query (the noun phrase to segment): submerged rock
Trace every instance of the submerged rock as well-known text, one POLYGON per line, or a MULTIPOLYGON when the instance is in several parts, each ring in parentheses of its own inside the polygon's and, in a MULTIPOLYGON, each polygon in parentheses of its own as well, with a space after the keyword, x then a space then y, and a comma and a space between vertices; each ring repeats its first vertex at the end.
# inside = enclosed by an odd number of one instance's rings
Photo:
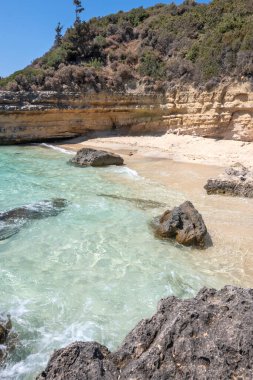
POLYGON ((219 176, 215 179, 209 179, 204 187, 208 194, 219 194, 244 197, 253 198, 253 171, 251 171, 239 163, 237 163, 232 166, 226 169, 224 173, 219 176))
POLYGON ((150 319, 143 320, 130 332, 116 352, 112 353, 105 347, 95 342, 82 343, 77 342, 54 353, 45 370, 36 380, 74 380, 78 379, 95 380, 131 380, 145 380, 150 379, 155 380, 210 379, 253 379, 253 348, 252 344, 253 336, 253 289, 240 289, 232 286, 228 286, 219 291, 203 288, 194 299, 182 300, 172 297, 161 300, 159 304, 157 313, 150 319))
POLYGON ((80 166, 90 166, 99 167, 111 165, 123 165, 124 161, 123 158, 116 154, 100 150, 98 150, 87 148, 83 148, 77 152, 76 156, 70 160, 70 163, 80 166))
POLYGON ((18 219, 40 219, 46 217, 55 216, 65 208, 68 202, 64 199, 58 198, 50 200, 44 200, 33 204, 27 205, 12 209, 8 211, 0 213, 0 221, 10 221, 18 219))
POLYGON ((45 200, 37 203, 19 207, 10 210, 5 212, 0 212, 0 241, 8 238, 19 232, 20 230, 29 220, 40 219, 58 215, 59 213, 63 211, 66 206, 68 202, 64 199, 58 198, 50 200, 45 200))
POLYGON ((98 194, 98 196, 115 199, 121 201, 126 201, 133 204, 137 207, 143 210, 156 208, 165 207, 166 205, 167 204, 151 200, 147 200, 138 198, 133 198, 121 196, 113 194, 98 194))
POLYGON ((18 338, 17 334, 12 331, 12 323, 10 315, 7 315, 7 319, 6 319, 1 316, 0 317, 0 366, 4 364, 7 358, 9 353, 14 349, 15 349, 16 343, 17 345, 18 338))
POLYGON ((201 215, 195 208, 191 202, 187 201, 172 210, 167 210, 162 216, 156 217, 152 223, 152 227, 154 228, 156 236, 163 238, 175 238, 178 243, 188 246, 193 245, 200 247, 204 247, 206 245, 207 229, 201 215))

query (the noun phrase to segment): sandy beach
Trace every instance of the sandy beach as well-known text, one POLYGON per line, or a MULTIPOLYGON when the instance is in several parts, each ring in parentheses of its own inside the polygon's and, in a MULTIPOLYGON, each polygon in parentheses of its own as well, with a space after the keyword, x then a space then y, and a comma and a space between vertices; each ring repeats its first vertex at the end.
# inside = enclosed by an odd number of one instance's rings
POLYGON ((141 156, 149 158, 160 158, 167 159, 179 162, 205 164, 203 165, 227 166, 237 162, 253 167, 253 142, 246 142, 230 140, 218 140, 200 137, 192 136, 169 134, 165 134, 161 136, 153 136, 149 135, 141 136, 115 136, 108 134, 100 135, 92 134, 86 138, 81 138, 70 140, 64 144, 64 148, 77 150, 83 147, 93 147, 99 149, 104 149, 110 151, 118 152, 125 156, 127 164, 136 159, 136 156, 141 156))
MULTIPOLYGON (((183 198, 191 201, 203 216, 213 241, 213 246, 204 252, 201 261, 206 260, 208 266, 212 262, 212 272, 229 278, 231 284, 231 277, 234 278, 234 284, 246 286, 253 286, 253 257, 252 253, 253 241, 252 231, 253 225, 253 199, 238 198, 213 195, 207 195, 203 187, 208 178, 215 177, 222 172, 225 167, 237 162, 253 167, 253 143, 237 141, 205 139, 200 137, 184 136, 178 136, 170 134, 160 136, 92 136, 88 139, 74 139, 59 146, 63 148, 75 151, 84 147, 89 147, 111 151, 122 155, 127 166, 149 181, 181 193, 183 198)), ((199 254, 192 256, 192 260, 198 267, 200 258, 199 254)), ((168 205, 169 208, 177 205, 168 205)))
MULTIPOLYGON (((239 162, 249 168, 253 168, 253 143, 247 142, 228 140, 218 140, 192 136, 179 136, 172 134, 167 134, 160 136, 114 136, 107 133, 99 137, 95 134, 86 137, 69 140, 58 146, 65 149, 76 151, 82 148, 87 147, 101 149, 119 154, 124 158, 124 162, 128 167, 137 171, 139 175, 167 186, 171 186, 178 191, 184 189, 193 199, 197 193, 197 198, 204 193, 203 187, 209 178, 215 177, 223 172, 224 168, 233 164, 239 162)), ((220 198, 224 200, 225 198, 216 196, 215 199, 220 198)))

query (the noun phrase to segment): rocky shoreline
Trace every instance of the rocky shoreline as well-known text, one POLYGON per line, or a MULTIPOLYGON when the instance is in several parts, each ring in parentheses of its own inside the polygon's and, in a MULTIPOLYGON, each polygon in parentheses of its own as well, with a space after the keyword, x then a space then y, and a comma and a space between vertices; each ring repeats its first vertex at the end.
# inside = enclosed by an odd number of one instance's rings
MULTIPOLYGON (((38 376, 36 380, 72 380, 77 379, 98 380, 103 379, 114 380, 179 379, 250 379, 253 375, 253 352, 251 343, 253 336, 253 326, 251 322, 253 315, 253 290, 227 286, 220 290, 203 288, 194 299, 183 300, 173 297, 160 300, 157 313, 151 318, 141 321, 127 336, 120 347, 114 352, 110 352, 108 348, 97 342, 75 342, 65 348, 55 351, 44 371, 38 376)), ((153 226, 156 234, 163 238, 175 238, 181 244, 204 247, 207 234, 207 229, 202 217, 190 202, 186 202, 154 219, 153 226)), ((244 182, 249 174, 249 170, 238 164, 226 169, 226 174, 244 182)), ((83 149, 82 153, 87 153, 88 149, 83 149)))
MULTIPOLYGON (((150 319, 141 321, 130 333, 116 352, 110 352, 108 348, 96 342, 76 342, 65 348, 56 351, 51 358, 45 370, 38 376, 36 380, 71 380, 78 379, 97 380, 132 379, 141 380, 152 379, 156 380, 172 378, 177 379, 200 378, 215 379, 230 379, 250 378, 253 374, 253 351, 250 344, 253 334, 253 329, 250 322, 253 315, 253 289, 245 289, 228 286, 219 291, 212 289, 202 289, 196 297, 190 300, 182 300, 172 297, 160 301, 157 313, 150 319)), ((186 202, 157 218, 154 225, 155 233, 164 238, 175 238, 179 244, 192 245, 202 248, 206 247, 207 229, 202 217, 190 202, 186 202)), ((81 166, 102 166, 110 164, 123 164, 123 160, 120 156, 106 152, 84 148, 76 154, 73 164, 81 166)), ((53 200, 53 204, 46 202, 46 215, 42 213, 40 203, 38 211, 32 207, 32 211, 26 207, 11 210, 0 216, 9 222, 18 218, 36 219, 51 215, 53 205, 53 215, 67 206, 65 200, 53 200)), ((247 182, 247 177, 251 178, 250 170, 238 164, 226 169, 226 175, 233 177, 238 181, 247 182)), ((148 205, 142 200, 108 195, 116 199, 139 203, 144 207, 148 205)), ((152 207, 158 204, 147 204, 152 207)), ((104 193, 99 196, 109 196, 104 193)))
MULTIPOLYGON (((149 320, 141 321, 133 331, 128 335, 123 344, 116 352, 112 353, 105 347, 93 342, 87 343, 77 342, 64 349, 55 352, 45 370, 39 375, 38 380, 65 379, 71 380, 84 378, 88 380, 111 379, 134 379, 139 380, 154 379, 221 378, 251 378, 253 374, 252 367, 253 360, 250 343, 252 334, 250 321, 253 315, 253 301, 252 290, 227 287, 219 291, 203 289, 193 300, 179 300, 173 297, 161 301, 157 313, 149 320)), ((207 231, 203 226, 199 240, 194 239, 201 246, 207 231)), ((239 172, 240 182, 247 183, 244 179, 246 175, 239 172)), ((243 196, 242 192, 235 195, 243 196)), ((62 112, 69 111, 62 108, 62 112)), ((172 210, 173 217, 176 210, 172 210)), ((76 108, 74 112, 80 112, 76 108)), ((24 112, 34 112, 29 110, 24 112)))
POLYGON ((249 379, 253 377, 253 351, 252 347, 253 331, 252 319, 253 315, 253 290, 228 286, 218 291, 213 289, 202 289, 195 298, 183 300, 173 297, 162 299, 159 304, 157 313, 150 319, 142 320, 127 336, 120 347, 114 352, 110 352, 106 347, 94 342, 76 342, 65 348, 56 351, 51 358, 45 370, 38 376, 36 380, 75 380, 79 379, 96 380, 125 380, 198 379, 249 379))
MULTIPOLYGON (((0 166, 3 172, 0 220, 1 268, 3 310, 11 310, 17 330, 12 325, 11 315, 0 314, 0 379, 77 380, 253 380, 253 241, 253 11, 252 0, 212 0, 208 6, 197 0, 182 0, 178 6, 173 2, 138 8, 88 20, 81 0, 73 0, 75 20, 66 30, 59 17, 53 46, 29 65, 0 80, 0 145, 32 144, 41 146, 2 147, 0 166), (61 160, 60 154, 42 151, 46 146, 69 154, 66 149, 48 145, 48 141, 78 152, 71 159, 61 160), (163 295, 168 298, 161 299, 153 316, 142 320, 133 328, 134 323, 153 307, 153 302, 163 295), (115 344, 132 328, 118 349, 115 344), (132 165, 102 170, 93 168, 126 165, 132 165), (57 346, 46 366, 45 360, 57 346), (64 217, 49 221, 63 212, 64 217)), ((10 32, 23 28, 17 21, 10 32)), ((33 22, 27 25, 32 31, 33 22)))

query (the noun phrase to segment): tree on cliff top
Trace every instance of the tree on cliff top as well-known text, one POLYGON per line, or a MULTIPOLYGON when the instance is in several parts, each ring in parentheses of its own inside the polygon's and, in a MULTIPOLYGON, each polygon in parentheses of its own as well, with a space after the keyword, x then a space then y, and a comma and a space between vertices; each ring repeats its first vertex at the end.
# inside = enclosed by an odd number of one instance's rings
POLYGON ((54 47, 56 47, 60 46, 60 45, 62 41, 62 31, 63 27, 59 21, 55 29, 56 34, 55 36, 54 47))
POLYGON ((84 6, 83 8, 82 4, 80 0, 73 0, 73 3, 75 7, 75 11, 76 17, 75 23, 77 24, 81 22, 80 15, 84 10, 84 6))

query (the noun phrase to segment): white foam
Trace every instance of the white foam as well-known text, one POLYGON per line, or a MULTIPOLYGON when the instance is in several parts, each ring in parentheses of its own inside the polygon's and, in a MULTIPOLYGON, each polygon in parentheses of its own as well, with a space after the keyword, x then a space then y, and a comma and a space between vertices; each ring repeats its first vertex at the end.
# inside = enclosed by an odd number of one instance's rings
POLYGON ((123 166, 119 167, 113 167, 113 171, 118 173, 121 174, 129 176, 137 179, 141 179, 142 178, 138 173, 138 172, 126 166, 123 166))
POLYGON ((75 152, 68 150, 65 149, 60 147, 55 146, 50 144, 44 143, 40 144, 40 145, 47 148, 52 149, 59 152, 66 154, 73 155, 75 154, 75 152))
POLYGON ((62 330, 56 331, 47 331, 46 327, 37 328, 37 333, 40 337, 36 348, 37 352, 29 354, 27 357, 14 364, 12 363, 7 364, 3 369, 0 369, 0 380, 8 380, 12 379, 19 380, 26 378, 30 378, 31 374, 36 374, 45 367, 53 351, 56 349, 62 348, 75 341, 90 341, 95 340, 95 333, 99 333, 101 329, 95 322, 89 321, 85 323, 77 322, 69 325, 62 330))
POLYGON ((0 375, 1 380, 8 380, 12 379, 19 380, 26 378, 30 373, 34 373, 38 372, 39 367, 40 368, 42 369, 45 365, 48 359, 47 355, 46 354, 42 354, 38 353, 40 354, 33 354, 29 355, 26 359, 19 362, 13 365, 9 364, 1 370, 0 375))

